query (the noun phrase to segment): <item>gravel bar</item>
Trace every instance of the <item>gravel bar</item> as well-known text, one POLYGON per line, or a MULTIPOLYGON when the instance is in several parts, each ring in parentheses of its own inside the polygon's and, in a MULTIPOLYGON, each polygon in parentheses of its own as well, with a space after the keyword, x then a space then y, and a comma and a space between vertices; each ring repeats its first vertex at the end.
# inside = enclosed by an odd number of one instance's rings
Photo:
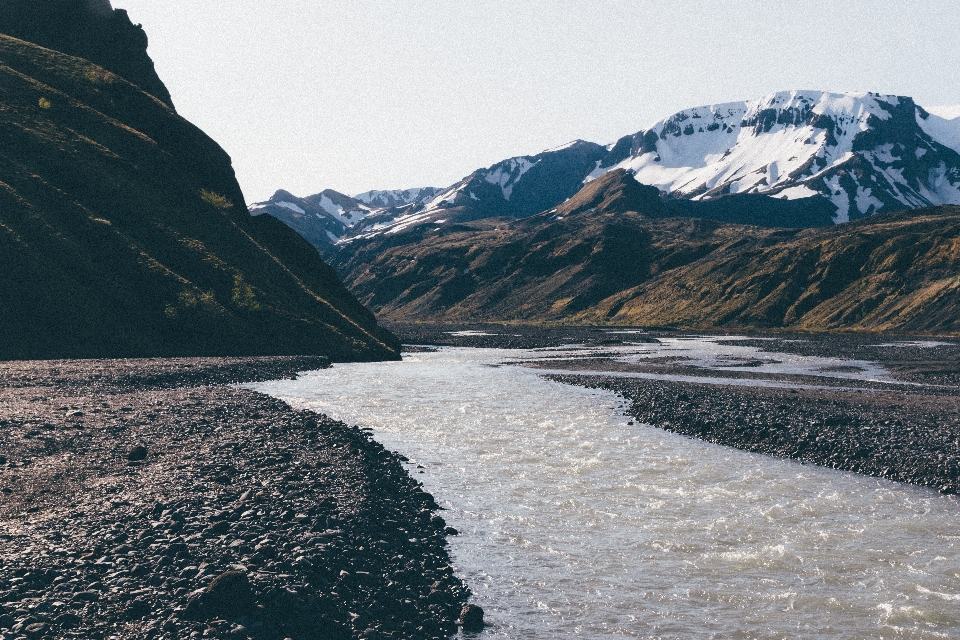
POLYGON ((549 379, 570 384, 613 391, 632 401, 627 413, 641 423, 735 448, 935 488, 944 493, 960 494, 960 397, 955 393, 894 391, 748 387, 591 375, 545 375, 549 379))
POLYGON ((296 372, 328 366, 323 358, 289 357, 5 362, 0 367, 0 638, 224 638, 276 640, 326 638, 442 638, 454 634, 470 590, 455 575, 445 548, 446 536, 457 533, 444 523, 433 498, 407 473, 402 456, 387 451, 361 430, 310 412, 294 410, 279 400, 223 384, 294 377, 296 372))

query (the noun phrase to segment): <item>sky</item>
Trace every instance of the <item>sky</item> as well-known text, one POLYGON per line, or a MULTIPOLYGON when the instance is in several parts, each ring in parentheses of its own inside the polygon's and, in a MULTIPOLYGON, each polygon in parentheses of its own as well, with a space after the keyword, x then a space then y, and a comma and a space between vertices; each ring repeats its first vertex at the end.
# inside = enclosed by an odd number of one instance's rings
POLYGON ((513 156, 534 154, 579 138, 606 145, 688 107, 756 98, 781 90, 871 91, 911 96, 922 106, 960 105, 960 3, 953 0, 724 0, 689 2, 678 0, 308 0, 229 0, 112 0, 148 32, 149 52, 180 114, 204 130, 230 154, 248 203, 266 200, 279 188, 303 197, 330 188, 351 195, 370 190, 450 185, 475 170, 513 156))

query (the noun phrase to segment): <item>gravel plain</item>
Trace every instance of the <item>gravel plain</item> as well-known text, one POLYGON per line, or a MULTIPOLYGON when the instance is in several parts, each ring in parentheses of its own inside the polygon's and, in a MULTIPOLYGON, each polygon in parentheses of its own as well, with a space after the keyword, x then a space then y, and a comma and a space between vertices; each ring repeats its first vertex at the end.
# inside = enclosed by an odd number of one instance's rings
POLYGON ((446 537, 457 532, 446 526, 435 502, 406 471, 404 458, 386 450, 361 430, 310 412, 298 411, 271 397, 223 385, 296 376, 296 372, 328 366, 323 358, 281 358, 0 362, 0 638, 246 638, 270 640, 321 638, 438 638, 453 635, 470 590, 455 576, 445 549, 446 537))

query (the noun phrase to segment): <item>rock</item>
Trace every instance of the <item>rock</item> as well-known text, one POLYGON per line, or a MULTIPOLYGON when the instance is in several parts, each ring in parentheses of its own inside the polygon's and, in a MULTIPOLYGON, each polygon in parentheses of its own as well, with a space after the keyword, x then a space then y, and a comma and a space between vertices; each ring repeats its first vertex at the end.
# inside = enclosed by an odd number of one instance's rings
POLYGON ((201 602, 205 611, 232 619, 250 611, 256 603, 246 572, 232 570, 220 574, 213 580, 201 596, 201 602))
POLYGON ((42 622, 36 622, 28 625, 23 629, 23 631, 27 637, 31 639, 44 637, 49 627, 48 623, 42 622))
MULTIPOLYGON (((55 624, 65 629, 69 629, 78 626, 82 620, 80 616, 71 612, 67 612, 60 615, 54 619, 55 624)), ((1 623, 0 627, 2 627, 1 623)))
POLYGON ((127 607, 125 613, 129 619, 139 619, 151 614, 151 608, 148 603, 140 599, 133 599, 127 607))
POLYGON ((458 621, 465 632, 477 632, 482 631, 484 627, 483 612, 482 608, 477 605, 471 604, 467 604, 462 607, 458 621))
POLYGON ((130 461, 140 461, 145 460, 148 454, 148 451, 146 447, 142 445, 138 445, 133 448, 127 453, 127 459, 130 461))

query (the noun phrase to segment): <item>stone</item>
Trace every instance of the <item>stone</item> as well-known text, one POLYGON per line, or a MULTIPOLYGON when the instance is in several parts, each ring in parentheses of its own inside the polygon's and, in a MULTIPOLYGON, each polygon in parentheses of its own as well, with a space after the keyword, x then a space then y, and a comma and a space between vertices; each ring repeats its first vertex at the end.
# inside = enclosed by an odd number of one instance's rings
POLYGON ((249 611, 255 606, 256 602, 246 572, 231 570, 220 574, 214 579, 203 593, 201 599, 203 607, 211 613, 224 616, 232 619, 249 611))
POLYGON ((24 627, 23 631, 30 640, 43 637, 46 633, 49 627, 48 623, 42 622, 35 622, 24 627))
POLYGON ((127 607, 125 611, 126 616, 131 619, 139 619, 151 614, 151 608, 149 604, 143 600, 139 599, 133 599, 127 607))
POLYGON ((59 626, 66 629, 72 628, 78 626, 82 620, 80 616, 71 612, 67 612, 60 615, 53 620, 59 626))
POLYGON ((482 608, 477 605, 471 604, 467 604, 462 607, 458 621, 462 628, 466 632, 477 632, 482 631, 484 627, 483 612, 482 608))
POLYGON ((146 447, 142 445, 138 445, 133 448, 127 453, 127 459, 130 461, 140 461, 145 460, 148 454, 148 451, 146 447))

